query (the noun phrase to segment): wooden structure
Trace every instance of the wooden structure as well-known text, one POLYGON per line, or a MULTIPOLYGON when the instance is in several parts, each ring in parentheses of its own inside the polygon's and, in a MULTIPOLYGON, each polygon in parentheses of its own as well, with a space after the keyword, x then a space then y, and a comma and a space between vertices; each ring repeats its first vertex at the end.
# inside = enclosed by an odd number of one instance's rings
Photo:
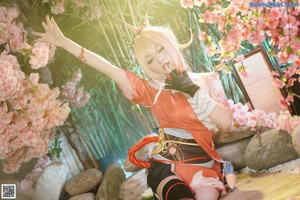
POLYGON ((237 187, 234 191, 229 193, 225 196, 219 200, 300 200, 300 174, 284 173, 280 173, 265 173, 243 174, 237 174, 237 187))
POLYGON ((281 110, 280 101, 279 101, 284 95, 282 90, 273 85, 274 79, 273 75, 271 73, 273 69, 271 62, 268 57, 263 47, 260 46, 256 49, 250 52, 244 56, 244 60, 240 62, 232 62, 235 71, 238 76, 238 81, 240 82, 241 88, 250 105, 252 109, 257 108, 263 110, 267 112, 275 112, 281 110), (242 77, 239 72, 241 68, 241 70, 245 70, 250 74, 246 77, 242 77))

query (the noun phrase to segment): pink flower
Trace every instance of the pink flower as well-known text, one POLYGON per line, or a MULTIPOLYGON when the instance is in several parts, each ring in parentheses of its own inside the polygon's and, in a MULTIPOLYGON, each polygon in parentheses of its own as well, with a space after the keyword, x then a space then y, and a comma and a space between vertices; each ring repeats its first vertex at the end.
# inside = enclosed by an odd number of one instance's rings
POLYGON ((37 42, 39 43, 35 43, 33 48, 32 51, 32 55, 31 53, 29 62, 30 63, 32 68, 35 69, 42 68, 40 67, 45 67, 47 65, 49 58, 49 45, 47 45, 44 43, 43 43, 37 42))
POLYGON ((225 30, 225 25, 227 18, 225 16, 221 15, 219 15, 218 18, 218 29, 220 32, 224 32, 225 30))
POLYGON ((234 16, 236 16, 237 12, 238 14, 238 9, 234 4, 230 4, 228 7, 228 11, 229 15, 234 16))
POLYGON ((11 21, 15 19, 19 16, 19 11, 17 7, 11 7, 13 8, 8 8, 7 11, 7 16, 11 21))
POLYGON ((283 52, 279 52, 278 54, 279 62, 281 63, 285 63, 289 61, 289 54, 285 51, 283 52))
POLYGON ((71 81, 67 82, 66 84, 62 86, 62 90, 61 95, 60 97, 62 101, 67 100, 74 106, 77 107, 81 107, 85 105, 89 100, 90 99, 90 95, 86 90, 85 92, 83 87, 81 87, 77 88, 77 84, 80 80, 82 78, 82 74, 80 69, 79 69, 73 73, 71 81))
POLYGON ((241 31, 240 33, 239 29, 240 31, 240 27, 238 26, 234 26, 236 27, 231 28, 228 33, 226 38, 226 42, 227 41, 235 42, 238 38, 239 39, 241 31))
POLYGON ((181 7, 186 8, 193 8, 193 0, 180 0, 181 7))
POLYGON ((280 75, 278 71, 272 71, 271 73, 273 76, 280 77, 280 75))
POLYGON ((286 99, 284 100, 286 101, 289 106, 290 104, 290 102, 294 102, 294 96, 292 95, 288 95, 286 99))
POLYGON ((244 60, 244 56, 243 55, 240 55, 236 56, 235 60, 236 62, 240 62, 244 60))
POLYGON ((278 21, 278 20, 282 15, 283 14, 281 10, 277 7, 273 7, 273 8, 268 9, 268 15, 269 19, 274 19, 274 20, 278 21))
POLYGON ((241 39, 243 40, 247 40, 250 36, 250 29, 248 25, 244 25, 241 30, 241 39))
POLYGON ((276 77, 273 83, 276 87, 281 88, 283 88, 285 85, 285 83, 279 79, 277 78, 276 77))
POLYGON ((217 17, 214 13, 209 11, 210 10, 206 10, 204 14, 202 14, 202 16, 205 22, 208 23, 215 23, 217 21, 217 17))
POLYGON ((288 85, 291 86, 293 86, 295 81, 296 81, 298 80, 294 78, 290 78, 288 81, 288 85))
POLYGON ((250 37, 249 40, 249 42, 253 44, 254 45, 258 45, 265 39, 265 35, 264 31, 260 30, 256 30, 258 31, 253 32, 250 37))
POLYGON ((247 78, 249 75, 249 74, 246 70, 242 70, 244 71, 240 72, 240 74, 243 78, 247 78))
POLYGON ((298 24, 291 23, 287 23, 283 25, 283 27, 284 35, 289 38, 292 37, 296 37, 298 32, 298 24))
POLYGON ((280 105, 282 108, 282 109, 286 110, 288 108, 289 104, 283 97, 281 98, 280 99, 280 105))
POLYGON ((295 16, 299 15, 300 13, 300 8, 298 5, 296 8, 295 6, 292 10, 291 14, 295 16))
POLYGON ((21 50, 22 44, 26 42, 26 37, 27 33, 23 27, 24 26, 20 23, 12 22, 13 23, 9 23, 6 28, 8 29, 6 33, 4 34, 8 34, 5 36, 8 37, 6 41, 4 42, 6 43, 8 42, 7 46, 6 44, 6 49, 9 51, 16 52, 21 50))
POLYGON ((267 23, 270 28, 270 29, 274 29, 277 28, 278 24, 279 26, 279 21, 277 19, 273 18, 269 17, 271 18, 266 19, 268 20, 267 23))
POLYGON ((300 58, 298 56, 297 59, 294 60, 294 65, 299 66, 300 66, 300 58))
POLYGON ((54 14, 61 14, 65 12, 65 10, 64 6, 65 0, 60 0, 57 2, 56 0, 56 4, 55 6, 51 6, 51 12, 54 14))
POLYGON ((276 126, 275 128, 283 130, 285 130, 289 133, 291 133, 293 129, 292 130, 291 124, 291 120, 290 122, 291 116, 289 112, 290 111, 280 111, 280 112, 274 120, 276 122, 276 126))
POLYGON ((12 99, 18 97, 23 91, 22 86, 22 82, 23 82, 25 78, 25 74, 20 70, 20 67, 15 56, 10 55, 6 55, 5 51, 0 56, 0 92, 1 90, 0 97, 0 101, 3 101, 7 99, 12 99))
POLYGON ((0 104, 0 138, 1 142, 0 149, 0 159, 8 160, 4 166, 4 171, 7 173, 13 173, 17 171, 23 162, 27 162, 33 158, 41 156, 49 152, 49 140, 55 126, 62 125, 68 116, 70 109, 67 103, 62 105, 57 99, 59 92, 58 88, 50 89, 49 85, 37 83, 39 78, 38 74, 33 73, 28 77, 25 78, 25 74, 21 70, 16 58, 11 55, 7 55, 5 52, 0 55, 0 87, 1 91, 0 95, 1 101, 6 103, 0 104), (10 108, 9 110, 7 106, 9 102, 10 108))
MULTIPOLYGON (((295 52, 299 51, 297 50, 300 49, 300 41, 297 40, 293 40, 290 44, 291 49, 295 52)), ((294 59, 297 59, 299 57, 297 56, 296 55, 294 59)))
POLYGON ((215 3, 215 0, 205 0, 205 3, 206 7, 207 7, 215 3))
POLYGON ((249 9, 250 5, 250 1, 246 0, 247 1, 243 1, 238 0, 236 1, 236 5, 237 5, 239 10, 243 13, 246 13, 249 9))
POLYGON ((298 67, 300 70, 300 66, 293 65, 289 67, 284 71, 284 76, 286 79, 290 79, 294 74, 296 74, 298 67))
POLYGON ((222 13, 223 9, 221 5, 217 4, 215 5, 214 6, 214 11, 213 12, 217 14, 218 14, 222 13))
POLYGON ((48 165, 51 161, 49 157, 50 156, 42 156, 38 161, 37 163, 34 167, 34 169, 39 168, 43 169, 44 168, 48 165))

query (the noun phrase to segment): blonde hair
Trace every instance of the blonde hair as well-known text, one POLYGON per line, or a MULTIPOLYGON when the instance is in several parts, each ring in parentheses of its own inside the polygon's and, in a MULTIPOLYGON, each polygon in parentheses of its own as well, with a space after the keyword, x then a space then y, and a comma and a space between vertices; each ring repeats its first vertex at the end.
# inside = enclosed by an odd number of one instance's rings
POLYGON ((156 53, 154 43, 158 43, 163 46, 169 53, 171 58, 174 63, 177 70, 179 71, 183 71, 188 69, 188 65, 186 64, 182 55, 179 49, 179 45, 176 38, 174 34, 170 29, 162 27, 158 27, 150 26, 143 29, 139 35, 137 35, 134 41, 134 53, 137 60, 145 72, 150 78, 155 79, 160 79, 165 75, 158 73, 154 72, 150 69, 148 64, 146 60, 146 54, 151 54, 155 55, 156 53))

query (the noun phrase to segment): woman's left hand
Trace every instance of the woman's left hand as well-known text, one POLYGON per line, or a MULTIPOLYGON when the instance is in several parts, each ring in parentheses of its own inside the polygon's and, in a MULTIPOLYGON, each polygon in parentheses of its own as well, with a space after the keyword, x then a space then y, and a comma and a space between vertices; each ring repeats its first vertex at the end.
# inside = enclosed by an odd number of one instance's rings
POLYGON ((178 74, 178 72, 175 68, 172 72, 171 70, 170 76, 172 77, 172 80, 166 80, 165 82, 166 84, 165 89, 172 89, 180 91, 188 94, 192 97, 193 97, 200 87, 194 83, 192 82, 187 73, 187 71, 184 71, 182 76, 178 74))

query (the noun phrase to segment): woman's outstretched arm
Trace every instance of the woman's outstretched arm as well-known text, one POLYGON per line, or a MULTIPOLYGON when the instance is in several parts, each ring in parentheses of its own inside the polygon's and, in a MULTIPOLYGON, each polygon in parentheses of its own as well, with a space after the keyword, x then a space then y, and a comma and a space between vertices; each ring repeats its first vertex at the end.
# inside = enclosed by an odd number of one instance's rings
POLYGON ((81 46, 64 36, 60 29, 53 18, 52 16, 51 20, 48 15, 46 18, 46 22, 42 22, 42 25, 46 33, 33 32, 33 34, 40 37, 36 41, 45 42, 63 48, 78 58, 81 54, 81 60, 87 64, 100 72, 105 74, 115 81, 121 86, 131 93, 133 93, 133 90, 124 70, 111 64, 111 63, 104 58, 90 51, 85 49, 83 50, 81 46))

